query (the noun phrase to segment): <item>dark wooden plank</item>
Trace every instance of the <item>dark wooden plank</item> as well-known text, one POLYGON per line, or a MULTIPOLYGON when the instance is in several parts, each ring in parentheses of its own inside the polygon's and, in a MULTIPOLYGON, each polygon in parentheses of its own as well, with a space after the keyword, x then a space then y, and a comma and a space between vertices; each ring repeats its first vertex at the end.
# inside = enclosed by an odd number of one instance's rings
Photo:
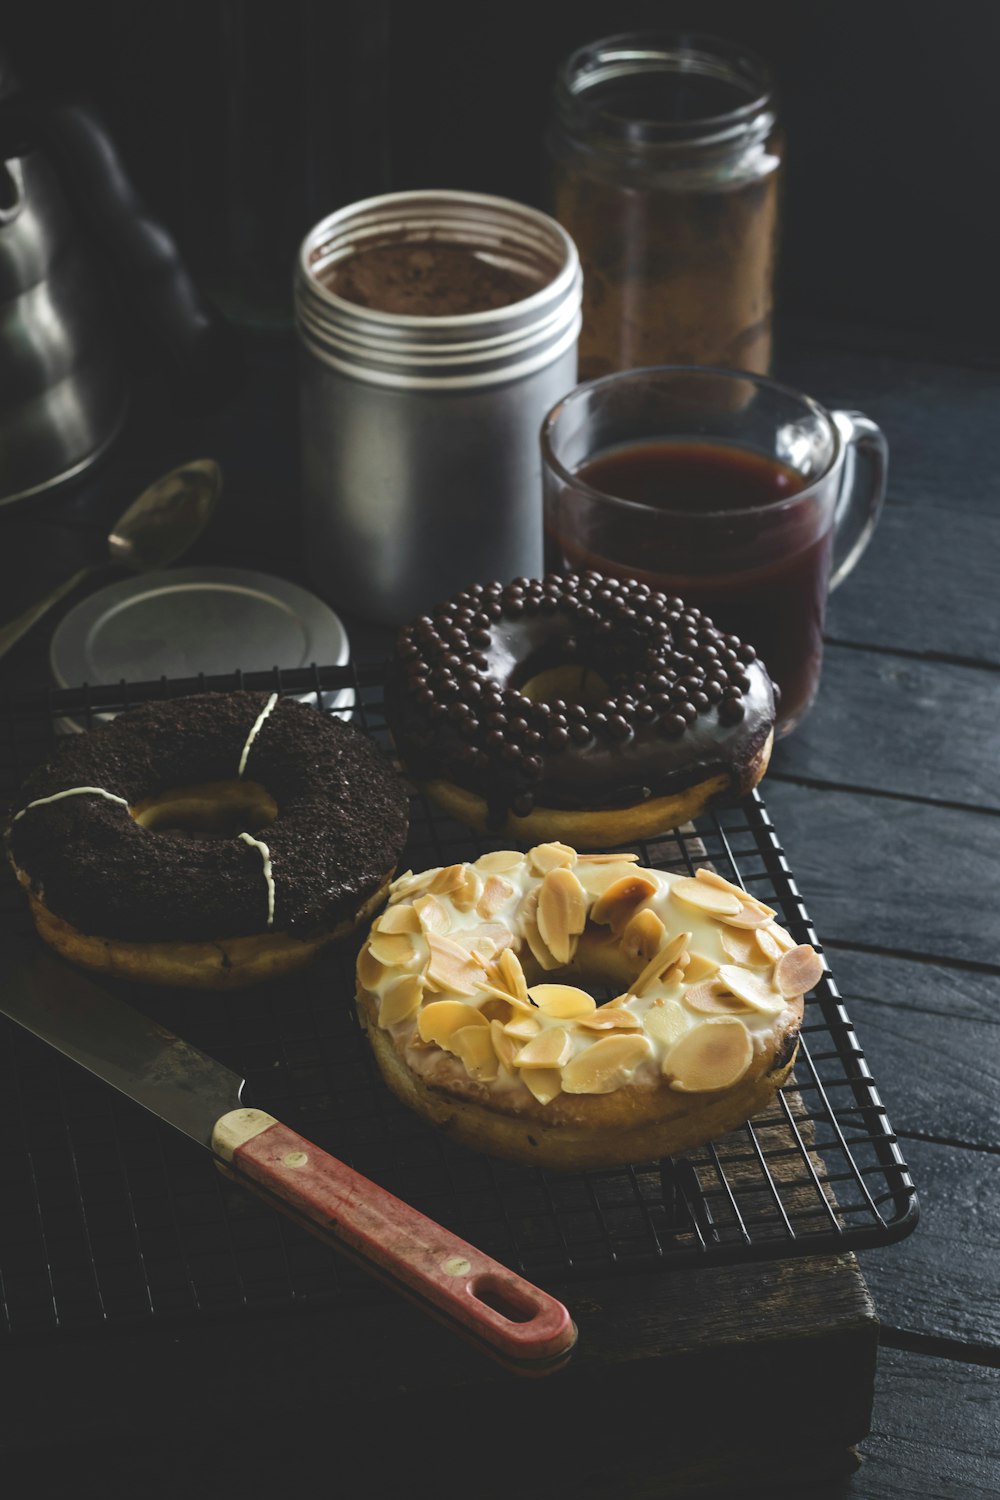
POLYGON ((920 1135, 1000 1151, 1000 983, 994 976, 873 955, 839 951, 830 955, 837 980, 895 1131, 905 1135, 920 1135))
POLYGON ((997 965, 1000 948, 1000 907, 993 898, 1000 855, 1000 820, 964 810, 912 804, 904 800, 808 787, 777 780, 765 786, 766 800, 798 886, 821 940, 988 966, 997 965))
POLYGON ((996 515, 997 474, 1000 463, 1000 431, 995 418, 1000 402, 1000 371, 833 348, 822 344, 787 341, 780 352, 779 377, 806 390, 826 407, 859 408, 882 426, 890 445, 890 495, 893 502, 906 501, 909 507, 929 505, 935 511, 944 502, 952 512, 988 519, 996 515))
POLYGON ((994 1499, 1000 1491, 1000 1370, 883 1347, 880 1351, 872 1434, 861 1444, 862 1469, 848 1481, 831 1489, 814 1493, 813 1500, 955 1500, 994 1499))
POLYGON ((859 1259, 883 1325, 931 1339, 954 1341, 990 1353, 991 1361, 1000 1363, 1000 1157, 993 1153, 906 1139, 901 1143, 913 1174, 922 1210, 918 1229, 900 1244, 860 1254, 859 1259))
POLYGON ((920 653, 930 653, 996 665, 1000 660, 1000 627, 993 604, 996 592, 996 558, 1000 552, 1000 515, 979 516, 953 507, 945 494, 932 504, 893 503, 886 505, 867 553, 841 587, 831 596, 825 633, 834 639, 920 653))
MULTIPOLYGON (((591 1499, 665 1492, 671 1476, 687 1472, 702 1482, 724 1460, 732 1473, 746 1451, 748 1473, 781 1473, 784 1446, 795 1472, 846 1450, 869 1431, 877 1339, 873 1309, 852 1256, 581 1283, 565 1293, 581 1335, 579 1349, 564 1373, 532 1382, 509 1376, 402 1303, 232 1324, 228 1328, 181 1327, 149 1337, 6 1350, 3 1357, 5 1399, 0 1417, 5 1474, 26 1456, 61 1447, 69 1460, 82 1444, 98 1443, 105 1454, 143 1438, 147 1454, 201 1446, 210 1451, 229 1433, 255 1432, 255 1453, 294 1434, 297 1452, 333 1452, 340 1473, 362 1474, 377 1452, 380 1481, 369 1493, 390 1494, 404 1483, 418 1451, 445 1452, 433 1475, 436 1495, 468 1495, 472 1473, 477 1494, 541 1496, 571 1492, 591 1499), (516 1434, 563 1433, 531 1462, 516 1434), (629 1432, 626 1474, 622 1470, 622 1435, 629 1432)), ((141 1473, 142 1450, 131 1453, 141 1473)))
POLYGON ((777 746, 768 775, 800 777, 932 800, 944 800, 1000 811, 1000 673, 876 652, 850 650, 832 643, 826 647, 819 695, 809 714, 793 735, 777 746))

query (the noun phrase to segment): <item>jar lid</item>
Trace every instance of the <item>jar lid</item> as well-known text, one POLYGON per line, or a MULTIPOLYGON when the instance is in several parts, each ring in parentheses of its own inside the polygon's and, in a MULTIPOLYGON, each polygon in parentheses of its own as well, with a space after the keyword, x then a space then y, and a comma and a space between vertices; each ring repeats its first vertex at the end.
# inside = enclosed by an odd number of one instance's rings
MULTIPOLYGON (((315 595, 287 580, 251 571, 227 567, 195 566, 147 573, 104 587, 69 610, 54 632, 50 647, 50 669, 59 688, 192 677, 306 667, 347 665, 350 653, 347 633, 338 615, 315 595)), ((322 694, 324 708, 348 718, 355 699, 350 687, 322 694)))

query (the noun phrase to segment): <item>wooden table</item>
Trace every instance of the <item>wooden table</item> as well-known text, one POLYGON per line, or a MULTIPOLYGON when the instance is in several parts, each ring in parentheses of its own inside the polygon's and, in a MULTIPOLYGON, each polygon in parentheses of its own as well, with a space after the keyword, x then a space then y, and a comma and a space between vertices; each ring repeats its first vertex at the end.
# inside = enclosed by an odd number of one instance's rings
MULTIPOLYGON (((589 1367, 568 1408, 532 1383, 511 1389, 407 1311, 345 1355, 321 1320, 279 1319, 232 1339, 226 1359, 198 1332, 121 1345, 115 1368, 95 1367, 86 1350, 56 1345, 0 1367, 11 1400, 0 1432, 8 1474, 32 1475, 33 1494, 55 1492, 84 1464, 108 1494, 253 1493, 311 1475, 327 1418, 337 1451, 325 1475, 336 1483, 338 1458, 352 1472, 349 1494, 384 1494, 369 1465, 392 1449, 418 1480, 424 1464, 495 1399, 497 1449, 508 1452, 537 1427, 544 1459, 523 1472, 523 1493, 559 1493, 548 1467, 563 1445, 576 1456, 575 1493, 591 1497, 760 1492, 830 1497, 980 1497, 1000 1492, 1000 1176, 1000 996, 998 950, 1000 615, 997 610, 1000 371, 936 359, 861 331, 831 329, 784 336, 775 373, 831 406, 858 407, 883 424, 891 449, 889 499, 869 553, 831 602, 822 692, 805 725, 777 751, 764 788, 768 806, 917 1181, 922 1223, 907 1241, 859 1257, 880 1323, 874 1411, 855 1474, 848 1446, 812 1431, 803 1415, 830 1395, 819 1386, 796 1394, 794 1373, 782 1365, 779 1335, 807 1340, 814 1320, 839 1321, 847 1346, 874 1345, 873 1312, 848 1258, 685 1274, 710 1279, 718 1336, 732 1339, 751 1302, 771 1329, 775 1400, 795 1402, 795 1419, 745 1440, 746 1464, 678 1471, 669 1460, 684 1392, 663 1376, 671 1358, 705 1335, 704 1323, 685 1324, 685 1285, 651 1276, 625 1294, 597 1286, 574 1289, 574 1312, 604 1361, 589 1367), (370 1391, 376 1438, 337 1426, 352 1389, 370 1391), (434 1380, 448 1370, 448 1402, 434 1401, 434 1380)), ((157 404, 140 402, 128 450, 69 495, 0 515, 0 594, 8 617, 100 549, 102 535, 127 498, 167 465, 204 451, 224 463, 227 491, 215 523, 189 560, 256 566, 297 579, 295 387, 289 347, 279 338, 252 347, 247 389, 215 417, 164 421, 157 404)), ((724 1450, 743 1392, 762 1378, 760 1364, 731 1368, 706 1427, 724 1450)), ((48 627, 41 626, 0 665, 0 683, 26 687, 44 680, 48 627)), ((485 1450, 467 1488, 488 1495, 497 1455, 485 1450)), ((379 653, 379 633, 349 621, 356 655, 379 653)), ((868 1426, 864 1381, 843 1430, 868 1426)))

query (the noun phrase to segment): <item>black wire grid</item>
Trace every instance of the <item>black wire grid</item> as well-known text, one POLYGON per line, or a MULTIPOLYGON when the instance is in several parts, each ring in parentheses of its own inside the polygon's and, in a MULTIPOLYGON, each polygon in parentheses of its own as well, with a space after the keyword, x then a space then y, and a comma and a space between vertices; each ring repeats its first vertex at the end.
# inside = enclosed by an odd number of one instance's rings
MULTIPOLYGON (((126 999, 246 1077, 245 1102, 264 1108, 386 1188, 540 1285, 661 1269, 843 1251, 895 1242, 914 1228, 917 1212, 915 1190, 848 1015, 829 972, 808 1000, 795 1076, 766 1115, 683 1158, 563 1176, 482 1156, 449 1142, 396 1101, 382 1082, 352 1006, 355 945, 349 943, 292 980, 223 997, 129 986, 126 999)), ((338 1298, 374 1302, 391 1296, 366 1274, 217 1172, 208 1154, 16 1026, 1 1021, 0 1049, 0 1329, 29 1340, 90 1330, 335 1304, 338 1298)), ((0 724, 0 807, 15 808, 21 779, 50 750, 54 737, 149 697, 242 687, 299 694, 326 708, 339 688, 355 687, 355 718, 389 751, 378 669, 316 669, 63 691, 9 701, 0 724)), ((696 827, 638 847, 643 864, 691 871, 706 862, 771 905, 796 940, 819 946, 759 793, 735 808, 700 819, 696 827)), ((492 846, 413 797, 409 845, 401 868, 422 868, 474 858, 492 846)), ((25 923, 24 898, 7 872, 0 885, 0 923, 25 923)))

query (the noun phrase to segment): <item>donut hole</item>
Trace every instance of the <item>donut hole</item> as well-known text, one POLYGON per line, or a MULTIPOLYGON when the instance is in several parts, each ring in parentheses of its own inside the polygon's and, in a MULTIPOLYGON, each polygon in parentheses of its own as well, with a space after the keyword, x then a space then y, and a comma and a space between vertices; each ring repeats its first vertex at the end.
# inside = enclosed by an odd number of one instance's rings
POLYGON ((197 840, 232 838, 242 832, 254 834, 274 823, 278 815, 278 804, 263 786, 252 781, 234 780, 169 788, 131 807, 130 812, 135 821, 150 832, 182 834, 197 840))
POLYGON ((516 684, 518 690, 533 703, 550 703, 556 700, 589 708, 595 708, 611 696, 611 690, 605 678, 591 666, 578 662, 564 662, 536 669, 527 663, 525 680, 516 684))

